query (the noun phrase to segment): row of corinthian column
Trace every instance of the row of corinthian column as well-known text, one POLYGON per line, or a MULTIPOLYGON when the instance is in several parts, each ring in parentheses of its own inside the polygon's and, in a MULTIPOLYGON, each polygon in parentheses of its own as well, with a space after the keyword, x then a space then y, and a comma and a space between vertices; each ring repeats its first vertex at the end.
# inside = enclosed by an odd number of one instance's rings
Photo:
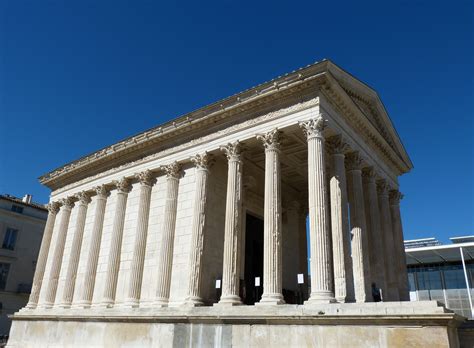
MULTIPOLYGON (((385 180, 376 181, 375 171, 370 167, 363 168, 363 161, 357 152, 352 151, 340 135, 324 139, 325 120, 320 116, 300 124, 308 140, 308 177, 311 291, 308 303, 331 302, 368 302, 372 300, 371 281, 383 289, 384 300, 408 300, 408 289, 399 202, 402 196, 398 191, 389 189, 385 180), (327 190, 326 147, 330 155, 329 194, 327 190)), ((75 306, 85 308, 91 307, 96 278, 106 203, 111 185, 94 187, 96 206, 84 280, 80 287, 76 285, 76 279, 88 206, 92 193, 87 191, 48 205, 49 213, 39 254, 30 298, 26 308, 51 308, 55 303, 64 308, 75 306), (74 204, 78 204, 75 229, 66 272, 65 286, 61 300, 55 300, 71 211, 74 204), (56 216, 61 208, 62 214, 58 225, 47 286, 42 288, 56 216), (81 290, 77 303, 72 304, 75 290, 81 290), (41 291, 45 292, 44 301, 39 303, 41 291)), ((256 135, 265 148, 264 235, 264 265, 262 305, 284 304, 282 292, 282 224, 280 156, 280 132, 276 129, 265 134, 256 135)), ((224 238, 222 293, 219 305, 242 305, 239 293, 242 222, 243 164, 240 142, 234 142, 221 147, 228 160, 228 174, 224 238)), ((204 241, 209 169, 212 160, 206 152, 190 159, 196 167, 195 176, 196 184, 189 265, 189 282, 184 304, 191 306, 204 305, 201 295, 202 261, 204 241)), ((166 198, 158 264, 158 281, 154 306, 167 306, 169 301, 180 170, 180 165, 176 162, 160 168, 167 174, 166 198)), ((134 176, 139 183, 139 206, 129 284, 124 306, 138 307, 140 303, 152 187, 156 181, 152 172, 147 170, 134 176)), ((121 254, 124 224, 128 195, 131 189, 131 178, 124 178, 111 184, 118 190, 108 257, 105 284, 100 305, 106 307, 114 307, 121 254)))

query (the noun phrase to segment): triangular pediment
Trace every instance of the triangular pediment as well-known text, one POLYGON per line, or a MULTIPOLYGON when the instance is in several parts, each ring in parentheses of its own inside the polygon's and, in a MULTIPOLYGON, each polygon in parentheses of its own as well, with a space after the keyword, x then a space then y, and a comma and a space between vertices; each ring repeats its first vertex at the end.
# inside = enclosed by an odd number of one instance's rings
POLYGON ((388 144, 403 160, 409 167, 413 166, 409 157, 405 149, 381 100, 376 91, 336 65, 330 61, 328 69, 337 81, 342 89, 344 90, 358 108, 366 117, 369 121, 385 140, 388 144))

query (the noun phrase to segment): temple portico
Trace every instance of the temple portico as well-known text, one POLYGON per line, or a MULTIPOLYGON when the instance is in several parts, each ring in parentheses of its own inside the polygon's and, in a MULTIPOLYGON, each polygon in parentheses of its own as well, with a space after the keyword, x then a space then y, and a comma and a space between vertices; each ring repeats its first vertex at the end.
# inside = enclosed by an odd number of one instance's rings
POLYGON ((411 309, 399 301, 409 301, 403 242, 403 234, 398 177, 413 168, 411 162, 375 92, 328 61, 323 61, 254 88, 135 136, 43 176, 40 181, 52 189, 48 216, 29 303, 14 317, 13 342, 22 343, 14 333, 29 329, 27 322, 40 322, 51 317, 87 320, 100 317, 118 318, 122 315, 162 323, 177 323, 178 317, 205 325, 215 314, 240 324, 238 317, 269 321, 300 314, 302 325, 311 325, 309 318, 326 312, 332 315, 361 314, 366 307, 372 313, 398 315, 391 302, 412 314, 442 311, 431 304, 425 309, 411 309), (372 282, 380 289, 385 308, 373 303, 372 282), (301 306, 301 287, 301 274, 308 291, 301 306))

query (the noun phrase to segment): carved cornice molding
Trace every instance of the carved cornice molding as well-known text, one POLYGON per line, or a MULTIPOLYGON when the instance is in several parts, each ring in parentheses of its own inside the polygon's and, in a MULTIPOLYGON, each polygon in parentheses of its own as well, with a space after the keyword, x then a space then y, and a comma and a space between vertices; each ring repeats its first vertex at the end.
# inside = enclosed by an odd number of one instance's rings
POLYGON ((275 129, 264 134, 258 134, 257 133, 256 138, 261 141, 266 151, 279 151, 280 147, 281 133, 276 127, 275 129))
POLYGON ((301 111, 319 105, 319 98, 314 98, 306 101, 297 103, 291 106, 267 113, 258 117, 236 124, 230 126, 223 129, 201 137, 196 138, 183 144, 178 145, 173 147, 133 161, 128 162, 102 172, 77 181, 73 183, 64 186, 54 191, 54 194, 58 194, 76 186, 111 174, 117 173, 128 168, 155 160, 192 147, 210 142, 210 141, 238 131, 244 129, 261 124, 288 114, 301 111))
POLYGON ((237 141, 233 143, 229 143, 225 145, 220 146, 220 150, 224 152, 228 160, 228 161, 232 161, 236 162, 241 161, 241 157, 242 147, 239 141, 237 141))
POLYGON ((324 130, 327 126, 327 119, 326 121, 320 113, 318 116, 307 121, 298 123, 300 126, 308 140, 312 139, 313 138, 323 138, 323 132, 324 130))
POLYGON ((169 122, 129 138, 91 154, 57 169, 40 177, 40 182, 53 188, 60 177, 68 176, 72 173, 93 163, 97 163, 106 158, 112 159, 120 157, 120 153, 129 153, 144 148, 149 145, 168 140, 187 132, 205 128, 215 124, 216 120, 220 120, 240 114, 250 113, 258 107, 289 97, 301 100, 302 91, 313 89, 313 93, 318 91, 313 86, 318 84, 320 79, 324 79, 324 74, 315 74, 311 66, 301 69, 299 74, 290 74, 278 83, 265 83, 254 88, 224 100, 220 103, 215 103, 169 122), (300 91, 300 96, 294 95, 300 91))

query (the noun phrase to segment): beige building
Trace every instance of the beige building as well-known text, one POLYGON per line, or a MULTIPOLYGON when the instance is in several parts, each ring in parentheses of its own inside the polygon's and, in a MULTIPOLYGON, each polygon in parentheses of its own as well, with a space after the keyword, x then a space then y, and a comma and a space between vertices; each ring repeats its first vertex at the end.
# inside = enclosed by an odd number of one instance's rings
POLYGON ((7 317, 26 305, 31 288, 38 254, 48 213, 47 209, 42 205, 31 202, 31 196, 27 195, 22 199, 7 195, 0 195, 0 335, 7 335, 10 329, 11 321, 7 317))
POLYGON ((96 152, 46 174, 39 180, 52 190, 46 227, 28 305, 14 316, 10 347, 63 345, 130 346, 344 346, 351 341, 353 346, 456 346, 459 318, 434 302, 410 303, 404 254, 398 177, 411 170, 412 164, 376 92, 326 59, 205 107, 96 152), (304 305, 296 305, 297 274, 311 275, 310 293, 304 305), (382 288, 384 303, 372 303, 371 282, 382 288), (307 244, 311 251, 311 263, 307 271, 307 244), (306 236, 306 218, 309 217, 309 240, 306 236), (255 291, 256 278, 261 279, 261 286, 255 291), (215 288, 220 282, 220 298, 215 288))

